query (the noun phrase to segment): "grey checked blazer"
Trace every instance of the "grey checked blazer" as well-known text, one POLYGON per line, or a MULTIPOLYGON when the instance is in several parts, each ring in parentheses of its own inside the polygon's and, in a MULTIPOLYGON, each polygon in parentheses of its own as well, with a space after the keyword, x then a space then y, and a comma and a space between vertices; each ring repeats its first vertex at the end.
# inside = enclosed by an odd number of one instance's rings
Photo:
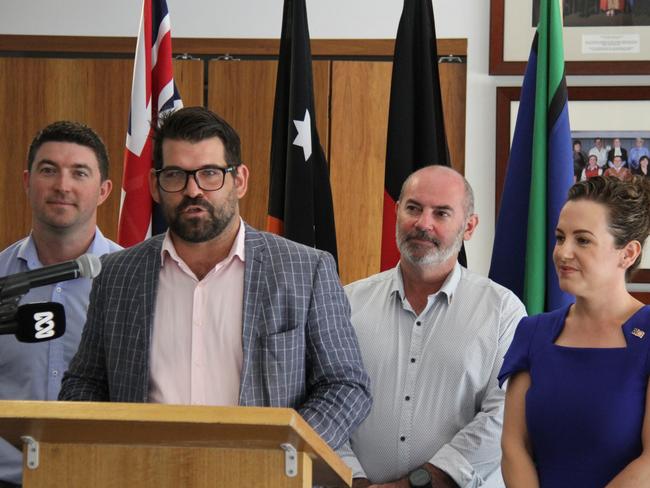
MULTIPOLYGON (((246 226, 243 328, 243 359, 239 403, 243 406, 294 407, 333 449, 345 442, 353 430, 368 414, 371 404, 368 376, 363 367, 357 340, 350 322, 350 308, 340 283, 331 255, 246 226)), ((64 377, 59 400, 147 402, 149 386, 149 357, 163 237, 161 234, 129 249, 104 256, 102 273, 93 282, 86 324, 78 351, 64 377)))

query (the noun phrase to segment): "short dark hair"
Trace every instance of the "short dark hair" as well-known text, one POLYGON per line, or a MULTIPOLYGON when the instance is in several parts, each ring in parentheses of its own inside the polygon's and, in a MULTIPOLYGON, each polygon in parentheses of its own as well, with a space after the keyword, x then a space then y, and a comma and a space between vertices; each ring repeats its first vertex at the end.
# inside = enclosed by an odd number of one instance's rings
POLYGON ((44 143, 51 142, 64 142, 73 143, 87 147, 93 150, 97 159, 100 173, 101 180, 104 181, 108 178, 109 166, 109 158, 105 144, 97 133, 89 127, 79 122, 69 121, 55 121, 41 130, 33 139, 29 147, 27 158, 27 165, 28 171, 31 171, 37 152, 44 143))
MULTIPOLYGON (((650 232, 650 182, 647 178, 636 176, 626 182, 614 177, 597 176, 587 180, 578 182, 570 188, 568 196, 569 201, 587 200, 604 205, 607 209, 608 227, 614 239, 616 248, 622 248, 628 243, 635 240, 639 242, 642 248, 650 232)), ((641 253, 635 262, 627 271, 626 275, 628 279, 633 270, 637 268, 641 260, 641 253)))
POLYGON ((162 147, 165 139, 172 139, 193 142, 197 142, 214 137, 218 137, 224 145, 226 162, 230 165, 235 166, 241 165, 241 147, 239 135, 225 120, 215 113, 203 107, 198 106, 194 107, 186 107, 166 114, 160 118, 160 125, 154 128, 154 165, 157 170, 163 167, 162 147))

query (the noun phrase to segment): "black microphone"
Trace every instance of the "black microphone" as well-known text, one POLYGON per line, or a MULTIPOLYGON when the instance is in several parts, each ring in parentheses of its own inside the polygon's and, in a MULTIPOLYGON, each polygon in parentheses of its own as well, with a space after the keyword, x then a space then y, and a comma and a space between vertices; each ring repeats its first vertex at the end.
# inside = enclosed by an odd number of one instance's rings
POLYGON ((21 296, 28 292, 30 289, 55 283, 75 279, 81 277, 93 278, 97 276, 101 270, 101 263, 98 257, 91 254, 85 254, 74 260, 65 262, 11 275, 0 278, 0 302, 19 296, 21 296))
POLYGON ((21 342, 32 343, 48 341, 62 336, 65 332, 66 319, 63 305, 55 302, 42 302, 20 305, 17 309, 15 316, 11 321, 0 324, 0 335, 5 334, 12 334, 16 336, 17 340, 21 342))

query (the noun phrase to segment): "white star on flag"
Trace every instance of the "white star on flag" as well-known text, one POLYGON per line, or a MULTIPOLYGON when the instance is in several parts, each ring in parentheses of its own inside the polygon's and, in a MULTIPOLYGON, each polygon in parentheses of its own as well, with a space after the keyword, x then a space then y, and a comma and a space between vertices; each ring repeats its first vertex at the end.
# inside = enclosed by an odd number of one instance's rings
POLYGON ((304 154, 305 162, 307 162, 312 153, 311 121, 310 115, 307 109, 303 121, 297 120, 293 120, 294 123, 298 132, 296 137, 293 142, 294 145, 302 147, 304 154))

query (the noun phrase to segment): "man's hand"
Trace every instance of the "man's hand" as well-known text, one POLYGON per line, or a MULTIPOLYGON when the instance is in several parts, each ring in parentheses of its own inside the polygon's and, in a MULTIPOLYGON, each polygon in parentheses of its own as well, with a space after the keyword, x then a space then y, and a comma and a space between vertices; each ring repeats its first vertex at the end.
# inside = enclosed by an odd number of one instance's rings
POLYGON ((383 484, 373 484, 368 480, 364 478, 357 478, 353 480, 352 488, 409 488, 408 478, 404 478, 396 481, 383 484))
MULTIPOLYGON (((444 471, 429 463, 425 463, 422 467, 430 473, 432 481, 432 486, 435 488, 459 488, 459 485, 444 471)), ((357 478, 353 479, 352 488, 410 488, 408 476, 398 480, 383 484, 372 484, 368 479, 362 478, 357 478)))
POLYGON ((371 484, 369 480, 365 478, 353 478, 352 488, 367 488, 371 486, 371 484))
POLYGON ((394 482, 383 484, 375 485, 371 485, 371 488, 379 487, 384 488, 410 488, 410 486, 407 478, 403 478, 403 479, 394 482))
POLYGON ((424 463, 423 468, 427 470, 431 476, 432 482, 432 486, 435 488, 460 488, 453 478, 444 471, 437 467, 429 463, 424 463))

